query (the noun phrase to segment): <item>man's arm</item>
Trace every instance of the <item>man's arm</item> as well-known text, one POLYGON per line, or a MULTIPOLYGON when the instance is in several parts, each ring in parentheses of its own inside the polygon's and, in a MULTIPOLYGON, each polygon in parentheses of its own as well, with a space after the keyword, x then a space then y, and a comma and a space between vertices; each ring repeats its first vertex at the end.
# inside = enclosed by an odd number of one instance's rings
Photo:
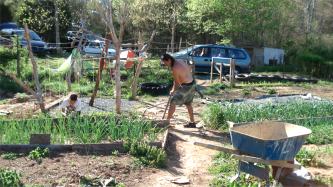
POLYGON ((173 94, 174 91, 177 90, 180 85, 179 76, 178 71, 176 70, 171 71, 173 72, 174 83, 173 84, 172 91, 171 89, 170 94, 173 94))

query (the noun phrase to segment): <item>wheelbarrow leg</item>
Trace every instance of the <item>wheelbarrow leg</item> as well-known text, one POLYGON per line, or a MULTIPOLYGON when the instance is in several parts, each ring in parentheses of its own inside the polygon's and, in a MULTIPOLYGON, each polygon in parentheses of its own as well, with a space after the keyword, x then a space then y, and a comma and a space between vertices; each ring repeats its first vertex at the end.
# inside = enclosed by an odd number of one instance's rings
POLYGON ((282 170, 282 169, 280 166, 277 170, 276 174, 274 178, 273 187, 277 187, 279 182, 278 181, 280 177, 282 170))
POLYGON ((237 173, 233 176, 230 178, 230 183, 232 183, 239 179, 240 175, 240 161, 238 161, 238 166, 237 173))

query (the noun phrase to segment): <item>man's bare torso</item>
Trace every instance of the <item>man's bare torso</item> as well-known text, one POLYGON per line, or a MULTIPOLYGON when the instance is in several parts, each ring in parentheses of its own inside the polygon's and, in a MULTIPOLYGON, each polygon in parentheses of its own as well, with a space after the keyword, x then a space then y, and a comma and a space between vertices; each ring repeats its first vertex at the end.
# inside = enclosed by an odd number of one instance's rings
POLYGON ((193 81, 193 77, 192 74, 191 69, 184 61, 180 60, 176 60, 176 61, 172 69, 174 78, 176 83, 180 85, 181 84, 187 83, 191 83, 193 81))

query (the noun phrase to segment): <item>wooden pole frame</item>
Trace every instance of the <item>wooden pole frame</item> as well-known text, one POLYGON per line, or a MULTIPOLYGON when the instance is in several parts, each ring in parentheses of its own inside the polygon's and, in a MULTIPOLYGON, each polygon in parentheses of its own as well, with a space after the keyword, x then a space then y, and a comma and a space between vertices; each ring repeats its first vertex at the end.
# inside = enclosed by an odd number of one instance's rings
POLYGON ((93 93, 90 100, 89 105, 89 106, 93 106, 94 105, 94 101, 97 94, 98 88, 99 90, 99 85, 102 73, 103 68, 106 63, 105 60, 106 62, 105 56, 106 58, 108 54, 108 50, 111 38, 111 34, 107 34, 105 41, 105 45, 102 54, 102 56, 99 61, 98 74, 97 72, 96 82, 93 93))
POLYGON ((37 100, 41 110, 44 113, 46 113, 45 106, 43 98, 43 96, 40 83, 39 80, 38 71, 38 67, 33 54, 32 49, 31 43, 30 40, 30 31, 28 28, 27 24, 25 22, 24 27, 25 33, 25 37, 27 42, 27 46, 29 51, 29 55, 31 60, 32 65, 33 75, 35 83, 36 89, 35 96, 37 100))

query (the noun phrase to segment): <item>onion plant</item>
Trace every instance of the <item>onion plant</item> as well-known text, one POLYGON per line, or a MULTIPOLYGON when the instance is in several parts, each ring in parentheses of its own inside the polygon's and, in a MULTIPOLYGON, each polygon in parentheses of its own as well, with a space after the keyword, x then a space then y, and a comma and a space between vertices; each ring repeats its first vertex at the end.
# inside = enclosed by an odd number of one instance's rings
POLYGON ((152 123, 138 118, 114 117, 116 116, 89 116, 74 118, 60 118, 54 119, 46 118, 22 120, 17 121, 13 120, 6 120, 0 121, 0 144, 25 144, 29 143, 30 134, 43 133, 51 134, 51 142, 54 144, 83 143, 98 143, 107 141, 124 140, 152 140, 156 138, 160 130, 154 127, 152 123))

